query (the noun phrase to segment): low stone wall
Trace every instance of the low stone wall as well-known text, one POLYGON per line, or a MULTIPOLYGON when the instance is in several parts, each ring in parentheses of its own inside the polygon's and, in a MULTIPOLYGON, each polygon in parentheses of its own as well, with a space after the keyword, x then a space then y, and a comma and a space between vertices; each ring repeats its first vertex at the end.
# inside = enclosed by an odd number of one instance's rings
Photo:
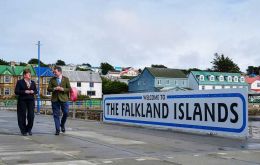
POLYGON ((260 116, 260 104, 258 103, 249 103, 248 108, 248 114, 252 116, 260 116))
MULTIPOLYGON (((70 109, 69 112, 69 117, 74 118, 82 119, 95 120, 99 121, 102 120, 102 116, 103 112, 102 110, 92 109, 88 109, 84 110, 80 109, 70 109)), ((41 112, 39 113, 47 115, 52 115, 52 109, 50 108, 46 109, 45 107, 45 109, 41 109, 41 112)))

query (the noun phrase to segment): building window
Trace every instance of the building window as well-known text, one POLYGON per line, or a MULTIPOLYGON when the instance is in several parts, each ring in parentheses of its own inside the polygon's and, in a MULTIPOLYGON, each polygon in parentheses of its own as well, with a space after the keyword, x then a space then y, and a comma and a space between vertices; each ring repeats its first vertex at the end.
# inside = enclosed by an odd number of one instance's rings
POLYGON ((5 76, 4 79, 5 84, 6 83, 10 83, 11 81, 11 77, 9 76, 5 76))
POLYGON ((212 89, 215 89, 215 86, 212 86, 212 89))
POLYGON ((47 81, 46 77, 43 77, 43 84, 46 84, 47 82, 47 81))
POLYGON ((202 86, 202 90, 205 90, 205 86, 202 86))
POLYGON ((220 76, 219 77, 219 81, 224 81, 224 77, 222 75, 220 76))
POLYGON ((215 79, 215 78, 212 74, 210 77, 210 81, 214 81, 215 79))
POLYGON ((43 77, 43 84, 48 84, 51 78, 52 77, 43 77))
POLYGON ((44 89, 43 92, 44 95, 46 96, 50 96, 52 94, 46 90, 48 89, 44 89))
POLYGON ((238 77, 236 75, 234 78, 234 82, 238 82, 238 77))
POLYGON ((23 77, 22 76, 18 76, 18 80, 21 80, 23 77))
POLYGON ((146 81, 144 79, 143 84, 144 85, 146 85, 146 81))
POLYGON ((82 95, 82 94, 81 90, 78 90, 78 95, 82 95))
POLYGON ((38 77, 33 77, 31 78, 37 85, 38 83, 38 77))
POLYGON ((90 87, 94 87, 94 82, 91 82, 89 83, 90 87))
POLYGON ((244 77, 241 77, 240 80, 240 82, 245 82, 245 81, 244 77))
POLYGON ((81 82, 77 82, 77 87, 81 87, 81 82))
POLYGON ((228 82, 232 82, 232 77, 230 76, 228 76, 228 82))
POLYGON ((159 78, 157 81, 158 86, 159 85, 161 85, 161 80, 159 78))
POLYGON ((170 80, 166 80, 166 84, 169 85, 170 84, 170 80))
POLYGON ((257 87, 260 87, 260 83, 257 83, 257 87))
POLYGON ((199 79, 201 80, 199 81, 204 81, 204 76, 202 75, 200 75, 199 79))
POLYGON ((4 95, 10 95, 11 91, 10 92, 10 88, 5 88, 4 93, 4 95))
POLYGON ((87 95, 90 96, 95 96, 96 95, 95 91, 87 91, 87 95))
POLYGON ((226 86, 222 85, 222 89, 226 88, 224 87, 226 86))

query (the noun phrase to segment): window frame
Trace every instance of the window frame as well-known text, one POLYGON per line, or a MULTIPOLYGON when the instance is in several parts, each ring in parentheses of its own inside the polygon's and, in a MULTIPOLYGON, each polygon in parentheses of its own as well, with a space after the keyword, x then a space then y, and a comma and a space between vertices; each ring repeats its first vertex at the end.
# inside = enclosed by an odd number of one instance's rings
POLYGON ((210 81, 215 81, 215 76, 214 75, 210 75, 210 81))
POLYGON ((200 81, 205 81, 205 79, 204 75, 200 75, 199 78, 200 81))

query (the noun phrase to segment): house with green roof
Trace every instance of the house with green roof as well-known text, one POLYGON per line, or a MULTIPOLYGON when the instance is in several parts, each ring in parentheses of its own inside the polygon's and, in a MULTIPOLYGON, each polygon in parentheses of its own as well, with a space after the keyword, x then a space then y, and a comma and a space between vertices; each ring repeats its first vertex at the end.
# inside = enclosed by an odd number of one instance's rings
POLYGON ((0 93, 1 97, 8 96, 12 95, 14 91, 13 85, 14 81, 14 76, 13 78, 14 72, 11 66, 5 65, 0 65, 0 93))
POLYGON ((128 81, 128 91, 132 93, 139 92, 155 92, 169 90, 173 89, 177 87, 179 88, 177 89, 183 89, 188 88, 188 80, 186 76, 182 71, 178 69, 160 68, 156 68, 146 67, 139 76, 136 77, 128 81))
POLYGON ((239 88, 248 88, 248 85, 245 80, 245 77, 238 73, 216 72, 200 71, 191 71, 188 77, 189 85, 190 88, 194 90, 203 90, 220 89, 239 88))
POLYGON ((0 92, 1 98, 6 97, 10 97, 14 95, 14 91, 17 80, 21 79, 23 74, 23 70, 26 68, 29 68, 31 71, 32 79, 36 79, 36 74, 34 69, 31 65, 25 66, 14 66, 4 65, 0 65, 0 92))

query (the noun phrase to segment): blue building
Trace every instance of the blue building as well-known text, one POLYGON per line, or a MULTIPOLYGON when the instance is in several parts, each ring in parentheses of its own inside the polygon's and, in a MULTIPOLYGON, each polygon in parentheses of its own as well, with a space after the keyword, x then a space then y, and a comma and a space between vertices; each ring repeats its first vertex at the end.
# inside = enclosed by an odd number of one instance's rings
POLYGON ((167 91, 175 89, 175 88, 184 89, 188 88, 188 80, 186 76, 182 71, 178 69, 160 68, 154 68, 146 67, 140 75, 130 80, 129 81, 128 88, 129 86, 128 91, 132 93, 141 92, 150 92, 167 91))
MULTIPOLYGON (((54 75, 51 68, 47 67, 40 67, 40 71, 39 72, 38 67, 34 67, 35 71, 37 76, 40 75, 40 94, 46 96, 50 96, 51 94, 51 93, 47 91, 48 84, 50 80, 54 75)), ((38 83, 37 79, 36 82, 37 83, 38 83)))

